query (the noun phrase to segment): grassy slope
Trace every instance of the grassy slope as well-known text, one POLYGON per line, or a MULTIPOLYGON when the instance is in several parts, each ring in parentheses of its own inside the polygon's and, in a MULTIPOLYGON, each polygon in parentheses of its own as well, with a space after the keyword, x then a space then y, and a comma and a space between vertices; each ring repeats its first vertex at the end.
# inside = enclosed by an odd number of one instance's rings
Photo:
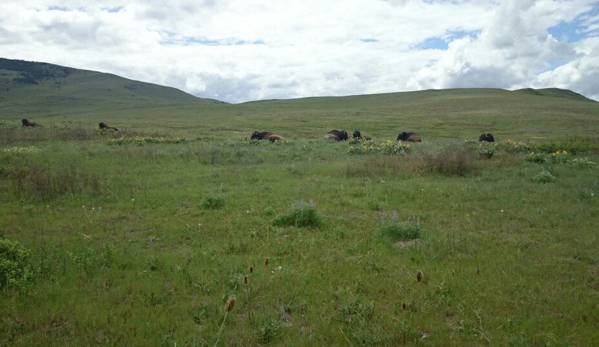
POLYGON ((85 115, 93 114, 102 115, 116 111, 125 112, 132 109, 147 108, 176 107, 180 105, 196 106, 217 103, 218 101, 206 99, 200 99, 176 89, 127 79, 110 74, 92 71, 72 69, 49 64, 44 64, 24 62, 17 71, 14 66, 0 60, 0 110, 7 116, 36 118, 43 117, 85 118, 85 115), (29 70, 37 73, 34 78, 35 83, 19 83, 17 79, 28 75, 29 70))
MULTIPOLYGON (((4 289, 0 301, 0 345, 214 345, 223 322, 225 300, 235 293, 236 307, 228 314, 219 345, 389 345, 428 343, 434 345, 597 345, 599 291, 599 216, 597 168, 583 169, 563 164, 546 166, 558 178, 556 183, 540 184, 532 180, 544 167, 523 160, 523 154, 499 152, 489 160, 474 159, 462 176, 432 173, 421 167, 430 153, 461 152, 463 140, 491 131, 500 139, 570 141, 574 135, 598 133, 599 103, 491 89, 472 89, 256 102, 230 106, 206 102, 169 105, 169 101, 135 103, 127 98, 104 107, 75 102, 17 107, 2 99, 0 170, 0 236, 18 241, 32 252, 36 281, 24 294, 4 289), (359 129, 379 141, 394 139, 399 130, 415 130, 425 139, 407 156, 347 155, 348 144, 322 142, 323 132, 332 128, 359 129), (383 214, 405 220, 418 219, 422 241, 406 248, 393 247, 375 236, 383 214), (320 230, 274 226, 272 220, 298 201, 313 199, 325 222, 320 230), (108 144, 120 136, 186 136, 189 142, 108 144), (243 141, 254 130, 268 130, 280 132, 288 141, 276 144, 243 141), (23 113, 37 115, 44 128, 24 129, 17 124, 23 113), (98 118, 122 127, 118 134, 95 130, 98 118), (210 210, 208 202, 221 199, 223 207, 210 210), (17 154, 4 149, 35 147, 17 154), (418 269, 424 272, 424 282, 414 280, 418 269), (244 274, 249 276, 249 286, 242 285, 244 274), (20 115, 5 114, 6 107, 20 115)), ((597 163, 597 154, 584 154, 597 163)))
POLYGON ((0 109, 4 119, 30 118, 42 122, 81 122, 89 127, 103 121, 125 128, 159 128, 184 134, 189 131, 201 134, 221 133, 235 137, 258 130, 269 130, 278 132, 285 136, 300 136, 320 137, 325 129, 344 128, 351 132, 356 129, 376 138, 390 138, 400 131, 416 131, 426 138, 473 138, 484 132, 491 132, 500 138, 513 138, 521 140, 554 140, 594 133, 599 104, 570 91, 555 89, 508 91, 497 89, 465 89, 439 90, 344 97, 331 97, 261 101, 229 106, 209 99, 199 99, 174 89, 129 80, 108 74, 72 69, 68 76, 40 79, 37 85, 15 84, 13 79, 23 74, 0 69, 0 109), (214 118, 226 117, 229 121, 225 128, 214 118))

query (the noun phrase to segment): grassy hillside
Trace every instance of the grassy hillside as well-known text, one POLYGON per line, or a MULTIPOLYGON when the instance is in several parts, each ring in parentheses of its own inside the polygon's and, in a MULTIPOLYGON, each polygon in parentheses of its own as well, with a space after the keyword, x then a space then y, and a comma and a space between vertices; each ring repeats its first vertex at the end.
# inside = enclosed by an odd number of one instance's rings
POLYGON ((158 128, 173 134, 211 135, 217 133, 224 137, 238 138, 256 130, 277 131, 288 137, 308 137, 319 138, 326 129, 344 128, 350 131, 357 129, 376 138, 388 138, 401 131, 415 131, 427 138, 453 139, 458 138, 472 138, 483 132, 492 132, 502 138, 511 138, 526 141, 551 141, 596 134, 599 104, 571 91, 554 89, 508 91, 499 89, 454 89, 338 97, 321 97, 287 100, 268 100, 229 105, 213 100, 199 99, 175 89, 125 79, 108 74, 73 69, 46 64, 0 59, 0 122, 19 125, 18 120, 26 118, 50 125, 65 122, 77 122, 93 128, 101 120, 124 128, 141 130, 158 128), (37 83, 24 83, 32 79, 37 83))
POLYGON ((599 105, 558 90, 527 92, 490 89, 463 89, 360 96, 259 101, 230 106, 200 99, 176 103, 156 88, 143 85, 129 98, 130 89, 118 89, 122 96, 103 106, 109 93, 84 77, 75 84, 76 71, 52 70, 53 78, 71 81, 59 89, 73 102, 58 101, 46 81, 21 88, 46 88, 32 105, 1 93, 0 107, 0 346, 86 346, 90 345, 179 346, 381 346, 424 345, 480 346, 599 345, 599 183, 597 174, 599 159, 599 105), (374 141, 327 142, 322 136, 332 128, 361 131, 374 141), (253 130, 273 130, 286 137, 282 142, 249 141, 253 130), (399 130, 418 131, 424 142, 408 144, 394 141, 399 130), (103 96, 99 100, 68 85, 87 84, 103 96), (476 139, 481 132, 493 132, 498 142, 481 144, 476 139), (20 127, 22 117, 42 123, 42 127, 20 127), (119 127, 118 131, 96 129, 99 120, 119 127), (55 100, 41 105, 44 96, 55 100))
POLYGON ((0 109, 4 115, 19 117, 24 114, 33 117, 83 117, 90 113, 103 113, 117 110, 121 111, 140 108, 173 107, 180 105, 196 105, 221 103, 215 100, 200 99, 176 89, 127 79, 115 75, 71 68, 48 64, 5 59, 0 58, 0 109))

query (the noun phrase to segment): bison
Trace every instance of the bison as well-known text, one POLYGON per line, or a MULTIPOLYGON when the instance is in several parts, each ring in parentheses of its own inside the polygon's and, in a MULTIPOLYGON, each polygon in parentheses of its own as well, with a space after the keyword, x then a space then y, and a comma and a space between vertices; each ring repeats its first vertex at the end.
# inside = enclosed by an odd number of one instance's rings
POLYGON ((272 142, 278 141, 282 141, 283 139, 283 137, 277 134, 272 134, 266 138, 268 139, 268 140, 272 142))
POLYGON ((102 129, 111 129, 117 131, 119 130, 115 127, 109 125, 103 122, 100 122, 99 124, 99 128, 102 129))
POLYGON ((266 131, 267 132, 261 132, 255 131, 251 136, 252 141, 253 140, 259 140, 266 139, 272 142, 279 141, 283 140, 283 137, 275 133, 266 131))
POLYGON ((22 126, 27 127, 34 127, 41 126, 38 123, 32 122, 27 119, 22 119, 22 126))
POLYGON ((413 132, 402 132, 398 134, 397 140, 400 141, 419 142, 421 142, 421 137, 417 134, 413 132))
POLYGON ((344 141, 348 140, 348 133, 344 130, 338 131, 340 130, 332 130, 328 132, 327 133, 324 137, 325 140, 332 139, 336 141, 344 141))
POLYGON ((484 133, 479 136, 479 141, 494 142, 494 136, 490 133, 484 134, 484 133))
POLYGON ((355 130, 353 134, 353 137, 356 139, 362 139, 367 141, 372 139, 371 137, 364 135, 363 136, 359 130, 355 130))

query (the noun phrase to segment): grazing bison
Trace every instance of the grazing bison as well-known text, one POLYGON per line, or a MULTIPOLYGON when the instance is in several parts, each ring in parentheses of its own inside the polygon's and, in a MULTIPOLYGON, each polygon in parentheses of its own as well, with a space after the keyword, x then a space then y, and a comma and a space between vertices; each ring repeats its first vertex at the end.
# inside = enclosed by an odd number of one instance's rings
POLYGON ((100 122, 99 124, 99 128, 102 129, 111 129, 117 131, 119 130, 115 127, 109 125, 103 122, 100 122))
POLYGON ((397 138, 398 141, 421 142, 421 139, 419 135, 415 133, 411 132, 400 132, 397 138))
POLYGON ((484 133, 479 136, 479 141, 494 142, 494 136, 490 133, 484 134, 484 133))
POLYGON ((325 140, 332 139, 336 141, 344 141, 348 140, 348 133, 344 130, 338 131, 340 130, 334 130, 327 132, 327 133, 324 137, 325 140))
POLYGON ((362 139, 367 141, 372 139, 371 137, 364 135, 363 136, 359 130, 355 130, 353 134, 353 137, 356 139, 362 139))
POLYGON ((22 126, 27 127, 34 127, 41 126, 38 123, 32 122, 26 119, 22 119, 22 126))
POLYGON ((261 132, 255 131, 251 136, 252 141, 253 140, 259 140, 266 139, 272 142, 277 141, 284 140, 282 139, 284 138, 279 135, 272 132, 261 132))

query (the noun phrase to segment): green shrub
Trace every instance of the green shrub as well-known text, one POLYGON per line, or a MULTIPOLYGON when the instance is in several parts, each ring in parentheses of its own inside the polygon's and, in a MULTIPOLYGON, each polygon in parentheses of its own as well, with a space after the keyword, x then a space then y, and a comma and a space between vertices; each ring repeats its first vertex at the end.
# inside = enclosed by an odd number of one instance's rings
POLYGON ((208 195, 204 196, 201 202, 201 206, 205 209, 218 209, 224 206, 225 205, 225 201, 223 197, 221 196, 216 195, 212 194, 206 194, 208 195))
POLYGON ((400 141, 396 141, 388 140, 378 145, 371 141, 367 141, 362 139, 358 139, 351 137, 349 141, 349 146, 347 152, 348 154, 353 155, 374 153, 378 153, 388 155, 396 155, 405 154, 410 152, 411 148, 410 144, 400 141))
POLYGON ((532 178, 533 182, 540 183, 551 183, 556 181, 557 179, 549 170, 545 169, 536 175, 532 178))
POLYGON ((532 145, 528 143, 520 142, 509 139, 500 142, 496 142, 497 145, 496 148, 504 152, 509 153, 523 153, 530 152, 533 147, 532 145))
POLYGON ((392 243, 399 241, 407 241, 420 238, 420 228, 419 221, 415 218, 413 218, 403 222, 398 222, 396 213, 392 216, 390 221, 387 221, 385 213, 384 215, 383 213, 381 226, 376 231, 377 236, 392 243))
POLYGON ((597 163, 590 161, 588 158, 584 157, 582 158, 576 158, 572 159, 569 163, 572 167, 581 168, 587 168, 594 167, 597 163))
POLYGON ((369 198, 368 201, 368 208, 373 211, 381 211, 382 209, 382 207, 379 201, 375 198, 369 198))
POLYGON ((322 226, 323 220, 321 213, 316 209, 312 199, 309 202, 299 201, 291 206, 290 210, 286 213, 276 216, 273 222, 274 225, 279 226, 287 226, 306 227, 310 228, 313 227, 318 228, 322 226))
POLYGON ((536 152, 532 152, 528 154, 525 158, 525 160, 530 162, 542 164, 568 164, 573 167, 582 168, 586 168, 593 167, 596 163, 589 161, 587 157, 579 158, 572 158, 569 152, 565 150, 558 150, 551 153, 536 152))
POLYGON ((566 150, 560 151, 559 150, 552 153, 550 159, 551 163, 559 164, 563 164, 568 162, 569 160, 569 156, 567 151, 566 150))
POLYGON ((465 141, 466 147, 478 153, 479 157, 490 159, 494 154, 500 143, 493 142, 495 143, 469 140, 465 141))
POLYGON ((18 242, 5 239, 0 239, 0 289, 9 288, 15 288, 19 290, 26 289, 33 280, 33 268, 30 260, 31 256, 29 251, 19 244, 18 242))
POLYGON ((595 138, 585 138, 583 139, 579 139, 572 141, 563 141, 546 143, 538 144, 534 146, 536 150, 547 153, 553 153, 557 151, 561 151, 565 150, 570 153, 575 154, 592 152, 599 153, 599 139, 595 138))
POLYGON ((532 152, 527 155, 526 154, 525 160, 529 162, 541 164, 547 163, 550 161, 549 156, 549 155, 545 153, 536 152, 532 152))

